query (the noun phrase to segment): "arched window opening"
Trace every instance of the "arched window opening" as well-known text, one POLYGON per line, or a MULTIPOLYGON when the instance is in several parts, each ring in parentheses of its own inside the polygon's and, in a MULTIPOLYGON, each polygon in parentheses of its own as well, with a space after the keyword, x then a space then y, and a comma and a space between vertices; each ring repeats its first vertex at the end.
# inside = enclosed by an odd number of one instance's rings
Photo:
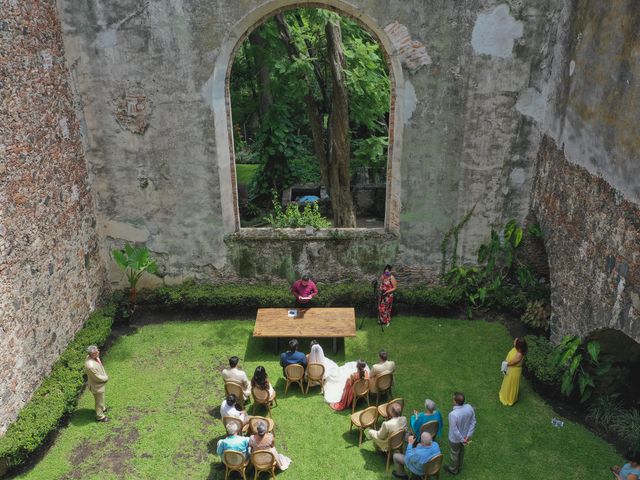
POLYGON ((236 49, 229 81, 238 201, 241 227, 275 226, 280 227, 384 227, 385 220, 392 80, 383 49, 377 39, 354 20, 322 8, 295 8, 272 15, 257 25, 236 49))

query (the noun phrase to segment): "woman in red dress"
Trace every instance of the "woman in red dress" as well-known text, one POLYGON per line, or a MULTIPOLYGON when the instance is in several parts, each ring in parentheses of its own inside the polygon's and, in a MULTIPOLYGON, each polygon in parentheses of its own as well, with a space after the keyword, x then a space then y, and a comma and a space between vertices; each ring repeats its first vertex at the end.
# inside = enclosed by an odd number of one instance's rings
POLYGON ((379 280, 379 291, 378 310, 379 316, 378 323, 381 325, 386 326, 390 325, 393 300, 394 297, 393 293, 397 288, 397 281, 391 272, 392 266, 387 264, 384 269, 384 271, 379 280))
POLYGON ((346 380, 342 396, 339 402, 335 403, 330 403, 329 406, 334 410, 343 410, 349 408, 352 404, 354 396, 353 387, 353 383, 359 380, 369 378, 369 373, 366 368, 366 363, 362 360, 358 360, 357 365, 357 370, 346 380))

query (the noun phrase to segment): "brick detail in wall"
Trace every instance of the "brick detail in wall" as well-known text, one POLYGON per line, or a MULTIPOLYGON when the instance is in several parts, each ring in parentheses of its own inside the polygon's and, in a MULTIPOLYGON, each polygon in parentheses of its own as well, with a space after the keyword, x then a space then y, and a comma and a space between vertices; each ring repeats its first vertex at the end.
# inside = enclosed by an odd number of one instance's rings
POLYGON ((640 343, 640 207, 626 200, 606 181, 567 161, 564 154, 551 138, 544 136, 538 154, 538 165, 533 194, 532 208, 543 230, 549 260, 552 292, 551 297, 553 310, 552 337, 556 341, 566 334, 585 336, 596 330, 609 328, 621 331, 640 343))
POLYGON ((0 0, 0 46, 0 153, 0 372, 0 435, 5 431, 89 314, 105 284, 104 268, 101 264, 93 204, 89 189, 84 155, 64 58, 63 43, 55 2, 16 1, 0 0))

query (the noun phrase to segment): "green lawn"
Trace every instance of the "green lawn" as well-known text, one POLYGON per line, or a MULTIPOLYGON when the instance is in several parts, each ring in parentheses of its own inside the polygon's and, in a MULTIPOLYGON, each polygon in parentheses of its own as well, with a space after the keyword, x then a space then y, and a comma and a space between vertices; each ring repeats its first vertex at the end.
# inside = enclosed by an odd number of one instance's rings
MULTIPOLYGON (((17 478, 32 479, 221 479, 225 477, 214 448, 223 431, 221 421, 212 415, 221 404, 223 387, 219 373, 231 354, 239 354, 248 373, 264 364, 277 388, 278 406, 273 409, 278 450, 293 459, 290 469, 277 475, 283 479, 370 479, 393 478, 383 473, 385 456, 375 452, 371 440, 358 449, 356 432, 350 434, 348 412, 333 412, 323 401, 317 387, 304 397, 294 385, 284 398, 284 384, 272 342, 252 339, 253 321, 233 320, 185 323, 173 322, 145 326, 115 342, 103 358, 111 379, 107 388, 110 424, 94 423, 93 397, 85 391, 68 427, 62 430, 48 453, 32 470, 17 478)), ((371 319, 354 339, 346 340, 346 355, 341 353, 334 359, 340 363, 360 357, 372 363, 379 348, 385 347, 397 364, 395 395, 406 398, 408 411, 421 406, 426 396, 435 400, 446 416, 450 410, 452 391, 461 389, 476 409, 478 425, 474 441, 467 450, 460 479, 486 480, 519 479, 581 479, 610 478, 608 467, 621 461, 613 448, 580 426, 565 420, 565 428, 557 429, 549 423, 555 412, 534 393, 526 381, 522 385, 519 402, 513 408, 503 407, 498 400, 500 362, 512 344, 506 329, 499 323, 407 317, 398 317, 384 334, 371 319)), ((440 443, 447 458, 449 451, 446 439, 440 443)), ((444 471, 440 478, 453 478, 444 471)), ((324 352, 331 353, 328 343, 324 352)))
POLYGON ((256 164, 236 164, 237 184, 249 184, 254 176, 258 170, 260 165, 256 164))

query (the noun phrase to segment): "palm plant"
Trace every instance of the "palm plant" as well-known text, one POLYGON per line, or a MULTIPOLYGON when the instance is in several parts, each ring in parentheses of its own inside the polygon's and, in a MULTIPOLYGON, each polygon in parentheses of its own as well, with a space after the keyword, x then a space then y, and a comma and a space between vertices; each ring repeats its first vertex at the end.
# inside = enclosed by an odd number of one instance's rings
POLYGON ((123 270, 127 278, 130 296, 129 303, 129 317, 130 319, 136 307, 137 289, 137 285, 144 272, 153 273, 157 272, 157 263, 150 257, 150 253, 147 247, 134 247, 127 243, 123 249, 114 249, 112 252, 114 259, 119 267, 123 270))

